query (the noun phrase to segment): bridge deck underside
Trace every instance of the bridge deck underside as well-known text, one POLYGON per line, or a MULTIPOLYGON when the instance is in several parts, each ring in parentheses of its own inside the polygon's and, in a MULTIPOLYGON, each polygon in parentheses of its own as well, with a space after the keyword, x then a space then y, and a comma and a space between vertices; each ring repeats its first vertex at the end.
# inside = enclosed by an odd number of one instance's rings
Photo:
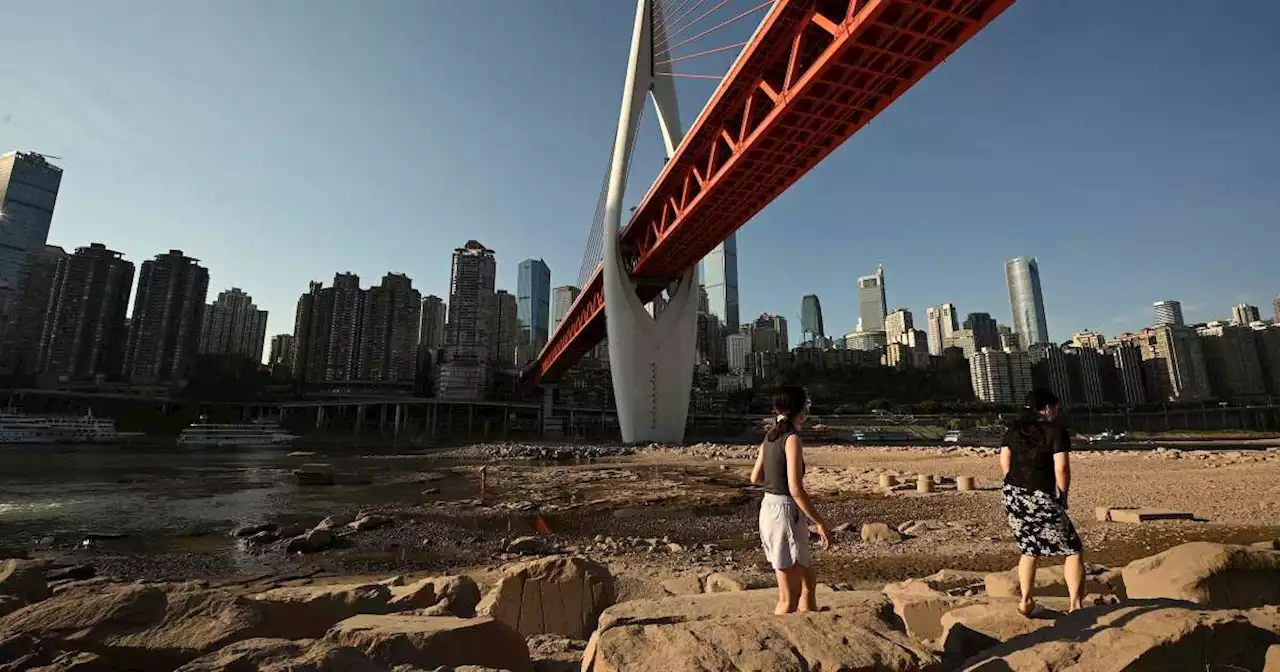
MULTIPOLYGON (((1003 11, 1014 0, 779 0, 712 98, 621 233, 621 247, 635 277, 654 278, 654 286, 641 288, 641 299, 652 299, 663 283, 676 278, 754 216, 1003 11)), ((535 381, 556 378, 605 336, 603 293, 597 270, 528 374, 535 381)))

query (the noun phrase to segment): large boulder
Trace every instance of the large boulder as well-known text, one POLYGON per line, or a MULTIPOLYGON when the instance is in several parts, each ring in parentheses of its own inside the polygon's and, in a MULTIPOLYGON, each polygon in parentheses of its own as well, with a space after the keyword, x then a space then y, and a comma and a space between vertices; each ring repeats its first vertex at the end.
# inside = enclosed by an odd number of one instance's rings
MULTIPOLYGON (((1054 625, 1055 621, 1052 617, 1036 618, 1026 618, 1017 611, 1018 602, 1011 600, 1002 600, 989 603, 976 604, 952 610, 942 615, 940 620, 941 632, 940 647, 949 658, 962 660, 1005 642, 1054 625)), ((1039 599, 1040 604, 1047 606, 1053 600, 1039 599)))
POLYGON ((612 578, 607 568, 600 564, 580 557, 552 557, 515 564, 504 569, 501 577, 477 607, 476 613, 481 616, 490 616, 508 625, 523 635, 543 634, 559 634, 577 639, 585 639, 595 629, 600 612, 614 602, 614 590, 612 578))
POLYGON ((190 662, 180 668, 175 672, 385 672, 386 668, 373 662, 362 652, 354 648, 325 641, 309 640, 292 641, 284 639, 256 638, 235 643, 190 662))
POLYGON ((449 615, 467 618, 474 617, 477 606, 481 599, 480 589, 472 578, 464 576, 429 577, 405 586, 391 586, 391 611, 399 611, 419 609, 431 609, 434 615, 449 615))
MULTIPOLYGON (((1098 565, 1086 565, 1085 592, 1089 595, 1110 595, 1123 599, 1127 595, 1121 571, 1098 565)), ((1062 564, 1038 568, 1035 577, 1035 595, 1050 597, 1068 597, 1069 593, 1062 564)), ((1020 589, 1017 568, 1005 572, 988 574, 983 578, 987 595, 994 598, 1013 598, 1020 597, 1020 589)))
POLYGON ((1280 642, 1280 609, 1269 607, 1251 611, 1202 609, 1184 602, 1168 600, 1152 600, 1090 608, 1066 616, 1055 624, 982 652, 964 663, 964 669, 991 672, 998 670, 1034 670, 1044 672, 1086 670, 1099 672, 1227 669, 1263 670, 1268 647, 1280 642))
POLYGON ((46 570, 44 562, 20 559, 6 559, 0 566, 0 595, 11 595, 21 599, 27 603, 33 603, 47 598, 50 594, 44 574, 46 570))
POLYGON ((339 623, 326 634, 325 639, 330 642, 359 649, 378 663, 386 666, 411 665, 432 669, 439 666, 481 665, 516 672, 533 672, 533 666, 525 639, 510 627, 494 619, 421 616, 410 614, 356 616, 339 623))
POLYGON ((328 584, 277 588, 253 595, 249 599, 263 607, 270 636, 288 639, 297 639, 322 637, 334 624, 359 614, 380 614, 395 610, 390 607, 393 589, 381 584, 328 584))
POLYGON ((47 665, 29 668, 27 672, 116 672, 117 668, 112 665, 103 657, 93 653, 85 652, 67 652, 57 656, 47 665))
POLYGON ((224 591, 200 589, 196 584, 132 585, 92 586, 69 590, 0 618, 0 633, 22 632, 66 650, 97 653, 119 668, 135 670, 171 670, 199 656, 236 641, 254 636, 266 622, 261 605, 224 591))
POLYGON ((1151 557, 1133 561, 1122 570, 1128 596, 1132 598, 1166 598, 1191 601, 1202 605, 1223 608, 1247 608, 1270 604, 1280 604, 1280 553, 1246 546, 1220 544, 1208 542, 1193 542, 1177 546, 1151 557))
POLYGON ((583 659, 583 672, 614 672, 636 670, 711 670, 728 672, 751 670, 787 671, 814 670, 915 670, 938 663, 935 657, 894 629, 889 600, 881 592, 855 591, 818 594, 825 611, 773 616, 776 592, 769 590, 748 591, 676 597, 615 605, 602 615, 599 630, 593 635, 583 659))
POLYGON ((946 593, 971 590, 976 591, 984 589, 987 572, 949 569, 942 569, 932 575, 918 579, 910 579, 924 583, 934 590, 946 593))
POLYGON ((927 581, 913 579, 902 582, 886 585, 883 592, 893 603, 894 612, 910 637, 919 640, 934 640, 940 638, 942 631, 941 620, 943 616, 951 611, 979 603, 977 598, 954 597, 932 588, 927 581))

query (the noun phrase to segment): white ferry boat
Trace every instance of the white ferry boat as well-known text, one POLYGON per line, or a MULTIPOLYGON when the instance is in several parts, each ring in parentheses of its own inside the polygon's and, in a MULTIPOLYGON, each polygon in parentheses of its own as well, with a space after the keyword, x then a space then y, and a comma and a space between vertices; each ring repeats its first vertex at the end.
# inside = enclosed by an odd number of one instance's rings
POLYGON ((270 422, 234 423, 207 423, 202 417, 200 422, 194 423, 184 430, 177 440, 178 444, 183 445, 203 447, 258 447, 290 442, 298 437, 282 431, 278 425, 270 422))
POLYGON ((105 443, 123 440, 125 436, 117 431, 114 420, 94 417, 91 412, 83 416, 29 415, 11 410, 0 411, 0 444, 52 444, 75 443, 105 443))

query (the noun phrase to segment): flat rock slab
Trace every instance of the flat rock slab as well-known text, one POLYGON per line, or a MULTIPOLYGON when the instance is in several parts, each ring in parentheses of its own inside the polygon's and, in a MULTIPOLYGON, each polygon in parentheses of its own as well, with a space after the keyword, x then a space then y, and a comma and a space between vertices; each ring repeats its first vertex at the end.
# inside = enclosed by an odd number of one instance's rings
POLYGON ((584 657, 583 672, 685 671, 712 672, 798 672, 814 670, 869 671, 904 671, 925 669, 938 663, 937 658, 910 641, 905 635, 877 622, 868 624, 856 609, 836 609, 829 611, 774 616, 770 613, 731 619, 696 621, 659 625, 629 625, 610 628, 595 635, 584 657))
MULTIPOLYGON (((713 593, 624 602, 609 607, 600 615, 598 631, 624 625, 672 624, 697 621, 748 618, 772 614, 778 600, 776 589, 758 589, 726 593, 713 593)), ((880 620, 893 622, 892 604, 883 593, 874 591, 834 591, 820 585, 817 591, 819 608, 843 609, 858 608, 880 620)))
POLYGON ((359 649, 376 662, 386 666, 411 665, 431 669, 440 666, 479 665, 517 672, 534 672, 525 639, 512 628, 492 618, 469 618, 420 616, 405 614, 361 615, 346 620, 333 627, 325 636, 326 641, 359 649))
POLYGON ((1109 508, 1106 517, 1099 520, 1107 520, 1112 522, 1131 523, 1171 520, 1195 520, 1195 514, 1190 512, 1161 509, 1127 508, 1109 508))
POLYGON ((1133 561, 1123 569, 1123 578, 1129 598, 1159 598, 1178 599, 1218 608, 1251 608, 1271 604, 1280 604, 1280 553, 1265 549, 1208 542, 1191 542, 1174 547, 1154 556, 1133 561))

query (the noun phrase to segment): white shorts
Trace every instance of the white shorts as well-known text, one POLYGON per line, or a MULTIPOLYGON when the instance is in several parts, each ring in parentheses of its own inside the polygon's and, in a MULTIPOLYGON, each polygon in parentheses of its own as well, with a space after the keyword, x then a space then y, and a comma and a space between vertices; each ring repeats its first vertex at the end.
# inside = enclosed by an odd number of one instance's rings
POLYGON ((765 493, 760 509, 759 526, 761 541, 767 558, 775 570, 791 569, 796 566, 810 566, 810 546, 807 519, 794 500, 789 496, 765 493))

